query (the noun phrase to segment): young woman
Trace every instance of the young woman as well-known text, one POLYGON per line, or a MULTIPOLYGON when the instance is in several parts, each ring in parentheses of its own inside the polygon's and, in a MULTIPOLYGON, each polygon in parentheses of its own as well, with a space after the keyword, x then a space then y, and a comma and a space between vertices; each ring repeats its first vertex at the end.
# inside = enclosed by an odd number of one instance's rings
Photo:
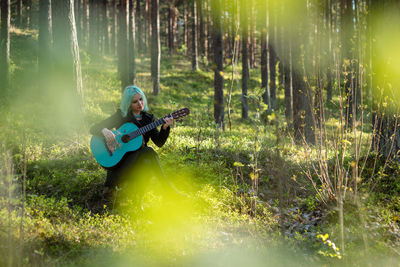
MULTIPOLYGON (((150 147, 147 146, 150 139, 159 147, 162 147, 168 138, 170 131, 170 126, 173 122, 173 117, 164 119, 165 122, 159 131, 156 127, 143 135, 143 144, 141 148, 135 151, 126 153, 120 162, 116 165, 107 169, 107 174, 104 193, 109 196, 112 190, 124 180, 129 179, 129 174, 135 173, 135 169, 142 168, 149 171, 149 175, 152 171, 158 177, 163 184, 176 191, 172 184, 167 181, 160 164, 157 153, 150 147)), ((146 96, 140 88, 136 86, 129 86, 124 89, 120 107, 116 112, 108 118, 98 123, 91 127, 90 132, 92 135, 105 136, 106 144, 111 151, 116 150, 115 134, 111 131, 114 127, 117 129, 127 122, 131 122, 135 124, 140 128, 155 121, 154 115, 147 113, 148 109, 146 96)))

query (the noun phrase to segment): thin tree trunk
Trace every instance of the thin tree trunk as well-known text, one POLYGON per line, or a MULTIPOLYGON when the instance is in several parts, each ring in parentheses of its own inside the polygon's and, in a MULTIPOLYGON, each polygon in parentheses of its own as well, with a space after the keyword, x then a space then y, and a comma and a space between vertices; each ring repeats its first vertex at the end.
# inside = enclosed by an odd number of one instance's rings
POLYGON ((118 16, 119 20, 118 41, 118 69, 120 77, 121 83, 121 91, 129 84, 128 75, 129 66, 128 65, 128 53, 127 46, 128 48, 127 29, 127 13, 126 15, 127 7, 127 0, 120 0, 119 10, 119 14, 118 16))
POLYGON ((186 0, 183 0, 183 24, 184 30, 183 28, 184 45, 186 48, 187 50, 188 46, 188 17, 187 19, 188 15, 186 0))
POLYGON ((263 102, 268 105, 268 109, 270 106, 270 96, 268 82, 268 75, 269 71, 268 64, 268 37, 269 39, 268 30, 268 2, 270 1, 265 1, 264 6, 262 6, 261 17, 262 26, 261 31, 261 83, 261 87, 264 88, 263 98, 263 102))
POLYGON ((278 5, 274 2, 272 2, 270 8, 270 17, 268 30, 269 38, 269 47, 268 45, 269 51, 269 75, 270 73, 269 81, 270 101, 271 105, 272 106, 268 107, 269 111, 274 110, 276 110, 276 70, 277 56, 275 50, 276 52, 276 36, 275 32, 276 26, 276 9, 277 11, 276 5, 278 5))
POLYGON ((160 30, 159 13, 159 0, 152 0, 151 10, 152 26, 151 25, 152 30, 152 34, 151 57, 151 74, 153 82, 153 94, 158 95, 160 87, 160 62, 161 54, 160 37, 160 33, 159 28, 160 30))
POLYGON ((222 36, 223 34, 222 30, 221 15, 222 10, 221 7, 221 0, 213 0, 211 9, 213 13, 213 18, 214 20, 212 32, 214 56, 214 62, 215 66, 214 73, 214 119, 216 124, 223 128, 224 128, 224 108, 223 87, 224 83, 223 74, 223 40, 222 36))
POLYGON ((249 40, 250 40, 249 45, 249 67, 253 70, 256 66, 256 60, 255 56, 256 52, 256 39, 255 35, 256 31, 256 20, 257 22, 256 14, 254 10, 254 4, 255 6, 254 0, 250 0, 248 4, 249 4, 249 7, 247 8, 249 13, 250 23, 249 27, 250 31, 249 40))
POLYGON ((118 37, 118 21, 117 2, 116 0, 112 0, 111 5, 111 15, 112 19, 111 30, 111 53, 115 55, 118 53, 118 47, 117 43, 118 37))
POLYGON ((205 45, 204 47, 205 41, 205 28, 204 9, 204 1, 200 0, 196 0, 199 12, 199 54, 201 62, 205 54, 205 45))
POLYGON ((108 19, 107 0, 103 0, 101 3, 102 23, 101 31, 102 39, 101 38, 102 46, 102 54, 104 55, 109 53, 109 43, 108 26, 109 24, 108 19))
POLYGON ((248 119, 248 104, 247 93, 248 89, 249 71, 248 47, 248 9, 246 4, 242 0, 240 8, 241 14, 240 13, 241 18, 242 42, 242 93, 241 97, 242 107, 242 119, 248 119))
POLYGON ((38 54, 38 60, 39 80, 39 84, 42 89, 47 89, 49 73, 51 68, 50 63, 51 65, 51 44, 50 33, 51 17, 50 0, 39 0, 39 14, 40 12, 39 21, 39 32, 38 41, 39 45, 38 54))
POLYGON ((0 12, 1 10, 1 16, 0 23, 1 21, 0 38, 0 100, 4 99, 8 96, 9 84, 9 75, 10 53, 10 37, 9 33, 10 29, 10 21, 11 15, 10 4, 10 0, 1 0, 0 12))
POLYGON ((133 0, 129 0, 129 51, 129 74, 128 81, 129 79, 129 84, 135 84, 136 74, 136 65, 135 60, 136 56, 135 41, 135 18, 134 13, 133 0))
POLYGON ((17 15, 16 20, 17 26, 20 27, 22 26, 23 12, 22 13, 23 9, 23 1, 21 0, 17 0, 16 11, 16 17, 17 15))
POLYGON ((135 15, 136 21, 136 26, 137 32, 136 36, 137 44, 137 51, 140 53, 144 52, 143 51, 143 25, 142 20, 143 22, 142 5, 142 0, 137 0, 136 5, 136 17, 135 15))
POLYGON ((74 0, 69 0, 69 5, 70 3, 68 18, 69 16, 70 30, 70 41, 72 53, 74 72, 75 85, 75 89, 78 94, 80 97, 81 101, 80 106, 83 112, 84 110, 84 97, 82 77, 80 57, 79 50, 76 27, 74 12, 74 0))
POLYGON ((26 0, 26 27, 29 28, 31 27, 31 23, 32 9, 32 0, 26 0))
POLYGON ((175 28, 176 16, 176 12, 174 4, 170 2, 169 4, 168 11, 168 43, 169 53, 171 56, 174 52, 175 48, 175 28))
POLYGON ((145 0, 146 6, 145 5, 145 10, 146 20, 145 18, 146 25, 145 23, 146 33, 144 38, 145 42, 145 47, 149 49, 146 49, 146 54, 151 54, 151 50, 152 44, 149 44, 149 42, 152 42, 152 33, 152 19, 151 10, 152 12, 151 6, 151 2, 154 0, 145 0))
POLYGON ((353 19, 352 0, 341 0, 342 21, 341 22, 341 38, 344 67, 342 71, 343 75, 344 82, 346 101, 346 125, 349 129, 353 127, 353 117, 356 113, 356 110, 353 109, 353 105, 355 100, 355 90, 354 71, 355 73, 354 64, 354 57, 352 53, 353 43, 352 45, 353 31, 354 33, 353 19))
POLYGON ((96 0, 89 0, 89 52, 92 56, 97 57, 98 53, 98 41, 96 33, 96 26, 97 22, 96 17, 97 16, 96 11, 96 0))
POLYGON ((192 4, 192 70, 195 71, 198 69, 198 57, 197 32, 197 10, 196 1, 193 1, 192 4))

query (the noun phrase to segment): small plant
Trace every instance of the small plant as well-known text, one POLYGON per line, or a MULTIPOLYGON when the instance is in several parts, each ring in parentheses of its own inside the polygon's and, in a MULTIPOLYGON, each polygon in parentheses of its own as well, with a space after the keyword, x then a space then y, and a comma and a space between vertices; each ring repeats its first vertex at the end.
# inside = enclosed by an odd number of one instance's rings
POLYGON ((318 253, 319 254, 324 256, 333 258, 342 259, 339 249, 335 244, 333 241, 329 240, 329 234, 325 233, 327 234, 318 234, 316 237, 322 241, 324 246, 323 249, 319 250, 318 253))

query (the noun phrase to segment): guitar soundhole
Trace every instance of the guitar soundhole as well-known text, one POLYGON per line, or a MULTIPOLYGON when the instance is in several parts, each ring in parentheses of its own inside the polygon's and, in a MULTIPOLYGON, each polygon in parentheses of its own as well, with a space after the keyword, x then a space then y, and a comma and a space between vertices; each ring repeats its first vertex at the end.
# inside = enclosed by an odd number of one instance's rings
POLYGON ((125 143, 128 143, 130 140, 129 135, 124 135, 121 137, 121 141, 125 143))

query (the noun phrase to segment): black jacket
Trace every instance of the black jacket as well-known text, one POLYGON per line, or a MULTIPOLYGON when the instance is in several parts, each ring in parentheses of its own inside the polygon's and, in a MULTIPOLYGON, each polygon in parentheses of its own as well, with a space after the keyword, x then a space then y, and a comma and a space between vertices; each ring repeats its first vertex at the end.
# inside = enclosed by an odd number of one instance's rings
MULTIPOLYGON (((127 122, 131 122, 140 128, 155 121, 154 116, 146 112, 141 111, 142 119, 138 121, 131 112, 125 117, 123 117, 119 108, 115 113, 108 118, 92 126, 90 130, 91 135, 95 135, 102 136, 101 130, 105 128, 112 130, 113 128, 117 129, 127 122)), ((169 126, 165 131, 162 126, 160 132, 156 127, 143 135, 144 139, 144 144, 146 147, 150 138, 158 147, 162 147, 166 141, 169 135, 170 129, 169 126)))

